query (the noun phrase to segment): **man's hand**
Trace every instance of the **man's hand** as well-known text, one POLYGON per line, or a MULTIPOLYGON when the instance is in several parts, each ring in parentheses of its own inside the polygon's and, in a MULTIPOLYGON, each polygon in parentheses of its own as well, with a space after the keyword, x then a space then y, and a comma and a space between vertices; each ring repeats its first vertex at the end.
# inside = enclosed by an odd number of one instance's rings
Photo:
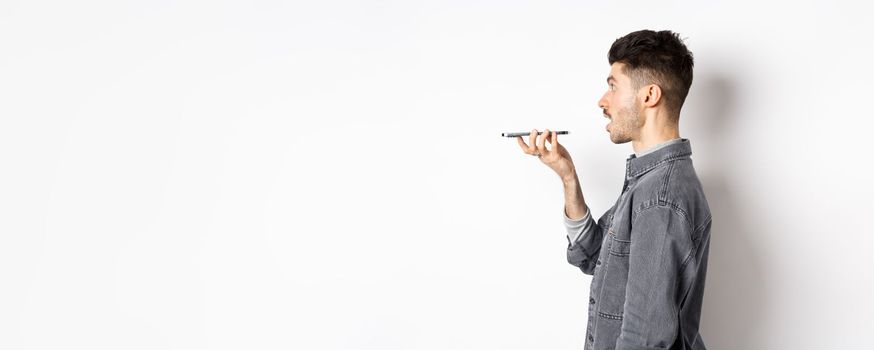
POLYGON ((541 138, 537 139, 538 133, 537 129, 533 129, 529 136, 530 146, 524 142, 521 136, 516 138, 524 153, 530 155, 539 155, 540 160, 558 174, 562 180, 564 186, 565 200, 565 213, 571 220, 578 220, 584 217, 587 213, 588 209, 581 191, 573 163, 570 155, 564 147, 558 143, 557 134, 545 129, 541 138), (547 139, 552 149, 547 149, 546 144, 547 139))
POLYGON ((570 180, 574 178, 575 174, 575 169, 570 155, 564 147, 558 143, 557 134, 546 129, 538 140, 538 129, 533 129, 529 135, 530 145, 525 142, 521 136, 517 137, 517 140, 524 153, 530 155, 539 155, 540 160, 558 174, 562 180, 570 180), (551 149, 546 148, 546 141, 549 141, 551 149))

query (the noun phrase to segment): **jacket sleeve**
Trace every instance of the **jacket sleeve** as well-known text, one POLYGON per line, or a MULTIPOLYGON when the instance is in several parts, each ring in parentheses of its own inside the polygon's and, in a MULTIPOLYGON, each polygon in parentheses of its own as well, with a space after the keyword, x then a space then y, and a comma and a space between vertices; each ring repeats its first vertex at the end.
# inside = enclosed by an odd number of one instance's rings
POLYGON ((587 214, 582 218, 578 220, 573 220, 568 217, 564 208, 562 209, 568 242, 567 251, 567 259, 570 264, 581 269, 584 274, 593 275, 603 239, 603 227, 609 224, 607 221, 615 207, 613 206, 600 218, 598 222, 595 222, 588 207, 587 208, 587 214))
POLYGON ((644 210, 635 218, 631 229, 628 278, 621 330, 615 349, 622 350, 668 349, 674 343, 679 331, 678 316, 678 283, 683 266, 691 251, 690 236, 692 232, 684 217, 669 207, 656 206, 644 210))

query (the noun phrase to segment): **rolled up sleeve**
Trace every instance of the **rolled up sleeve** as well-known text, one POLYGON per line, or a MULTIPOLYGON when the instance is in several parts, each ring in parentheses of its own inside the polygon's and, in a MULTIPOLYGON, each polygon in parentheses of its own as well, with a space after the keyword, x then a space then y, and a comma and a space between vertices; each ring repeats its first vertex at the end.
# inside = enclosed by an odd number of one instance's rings
POLYGON ((600 225, 594 221, 588 208, 585 216, 578 220, 573 220, 568 217, 563 206, 562 210, 564 222, 567 233, 568 244, 567 251, 567 259, 570 264, 579 268, 586 274, 591 275, 593 274, 596 261, 601 245, 603 234, 600 225))

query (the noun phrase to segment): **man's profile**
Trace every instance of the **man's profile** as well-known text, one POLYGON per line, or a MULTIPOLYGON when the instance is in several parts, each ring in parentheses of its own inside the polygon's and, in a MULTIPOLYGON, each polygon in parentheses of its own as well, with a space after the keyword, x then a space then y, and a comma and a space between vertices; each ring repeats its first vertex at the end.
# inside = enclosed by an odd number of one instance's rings
POLYGON ((678 35, 670 31, 640 30, 617 39, 609 50, 610 73, 607 79, 608 89, 598 103, 609 123, 605 126, 612 142, 618 144, 631 142, 635 153, 627 157, 624 187, 616 203, 595 222, 584 199, 575 168, 569 153, 558 141, 556 134, 546 129, 539 139, 535 128, 529 136, 529 144, 517 136, 522 152, 536 156, 559 175, 564 184, 565 206, 563 215, 568 237, 567 261, 593 277, 591 282, 585 349, 705 349, 699 330, 710 238, 711 216, 708 204, 692 163, 690 141, 679 136, 680 112, 692 82, 693 57, 678 35))

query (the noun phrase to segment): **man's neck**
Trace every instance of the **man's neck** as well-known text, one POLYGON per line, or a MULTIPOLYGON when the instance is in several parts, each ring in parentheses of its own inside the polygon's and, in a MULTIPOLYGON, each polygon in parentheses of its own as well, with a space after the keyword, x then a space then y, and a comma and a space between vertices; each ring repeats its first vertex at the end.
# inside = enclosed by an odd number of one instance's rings
POLYGON ((664 134, 657 137, 653 137, 646 139, 637 140, 633 140, 632 143, 634 150, 635 154, 641 154, 654 147, 665 142, 679 138, 679 133, 672 133, 670 134, 664 134))
POLYGON ((680 137, 677 123, 666 124, 667 115, 659 115, 657 119, 655 116, 648 118, 644 125, 640 130, 638 137, 632 140, 632 145, 635 153, 638 154, 642 153, 657 145, 680 137))

